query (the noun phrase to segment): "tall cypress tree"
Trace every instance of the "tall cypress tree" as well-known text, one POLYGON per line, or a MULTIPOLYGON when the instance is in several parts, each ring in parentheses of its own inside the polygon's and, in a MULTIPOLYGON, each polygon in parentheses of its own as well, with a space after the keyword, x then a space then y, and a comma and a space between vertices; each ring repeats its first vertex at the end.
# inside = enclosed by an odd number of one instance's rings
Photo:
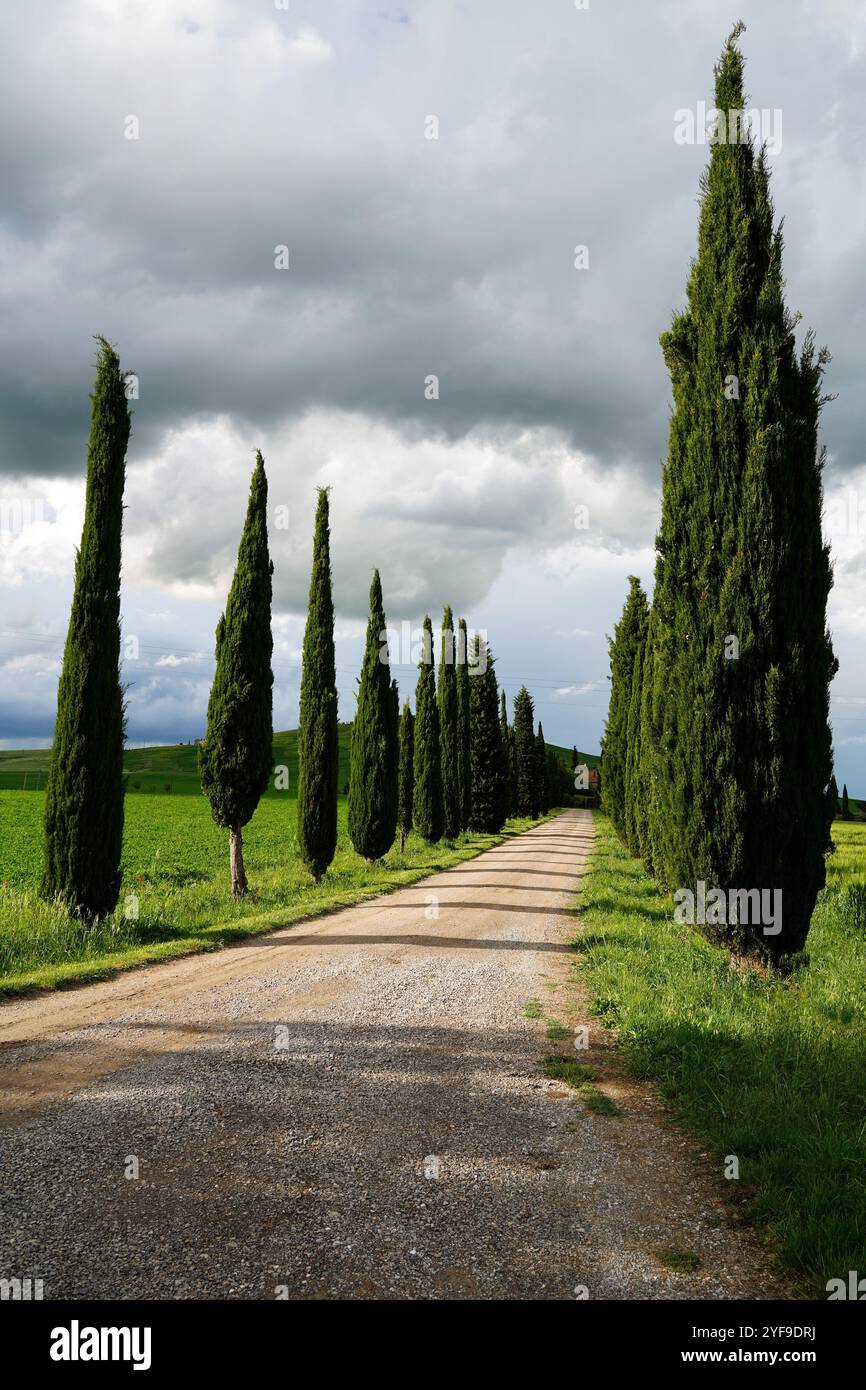
POLYGON ((216 668, 209 699, 205 742, 198 748, 201 783, 217 825, 229 831, 231 883, 234 896, 242 897, 248 890, 243 854, 242 827, 249 822, 267 785, 272 769, 272 648, 271 615, 273 566, 269 556, 267 528, 267 481, 261 452, 257 452, 236 566, 225 609, 216 628, 216 668))
POLYGON ((443 616, 438 691, 440 734, 440 748, 442 763, 443 837, 452 841, 461 832, 460 748, 460 732, 458 714, 457 670, 455 658, 455 639, 452 609, 446 606, 443 616))
POLYGON ((415 703, 414 758, 414 801, 413 816, 415 830, 429 843, 436 843, 442 838, 444 822, 438 704, 436 697, 432 639, 432 626, 429 616, 425 616, 423 648, 421 654, 415 703))
POLYGON ((847 784, 843 784, 842 805, 841 815, 842 819, 847 821, 852 819, 847 788, 847 784))
POLYGON ((643 679, 643 665, 647 639, 647 633, 645 629, 639 638, 635 654, 629 698, 626 745, 624 832, 626 842, 633 854, 640 855, 646 838, 646 805, 641 753, 641 722, 643 679))
POLYGON ((537 806, 540 814, 545 814, 549 808, 549 798, 548 773, 546 747, 541 722, 539 722, 536 738, 536 746, 537 806))
POLYGON ((470 826, 475 832, 498 833, 506 820, 506 774, 499 718, 499 699, 494 660, 489 647, 481 637, 475 636, 473 666, 479 669, 472 675, 470 697, 472 804, 470 826))
POLYGON ((414 767, 414 718, 407 698, 404 704, 399 730, 399 776, 398 825, 400 832, 400 848, 402 853, 407 838, 413 827, 414 767))
POLYGON ((536 818, 538 813, 538 792, 537 763, 534 730, 534 707, 531 697, 525 687, 521 687, 514 701, 513 721, 517 814, 521 816, 536 818))
POLYGON ((826 352, 816 352, 811 333, 798 354, 794 320, 783 303, 781 230, 775 224, 765 159, 749 137, 731 140, 732 113, 743 113, 743 65, 736 26, 716 68, 715 106, 728 116, 728 140, 714 140, 702 190, 698 251, 688 283, 687 306, 660 340, 675 396, 657 547, 653 681, 655 751, 664 773, 654 785, 657 871, 668 886, 694 885, 699 879, 720 888, 782 890, 782 932, 766 936, 759 924, 729 924, 719 935, 733 948, 774 960, 803 948, 817 892, 824 883, 828 826, 825 788, 833 771, 828 712, 829 683, 836 668, 825 620, 832 572, 821 532, 822 464, 817 435, 826 352))
POLYGON ((460 618, 457 645, 458 764, 458 777, 460 788, 460 828, 465 831, 469 825, 471 806, 471 787, 470 684, 468 634, 466 620, 460 618))
POLYGON ((500 722, 501 744, 504 774, 504 787, 505 811, 506 819, 515 813, 515 806, 516 794, 513 737, 513 732, 508 723, 506 695, 503 688, 500 697, 500 722))
POLYGON ((839 813, 839 797, 838 788, 835 776, 832 776, 827 790, 828 808, 828 813, 830 820, 834 819, 839 813))
POLYGON ((634 576, 629 576, 629 590, 620 620, 615 627, 613 639, 609 643, 610 667, 610 694, 608 715, 602 743, 602 800, 604 808, 620 835, 625 836, 626 810, 626 772, 628 753, 628 727, 631 702, 631 690, 637 651, 645 640, 649 612, 646 596, 639 580, 634 576))
POLYGON ((100 918, 114 910, 120 890, 124 808, 123 748, 124 738, 124 701, 119 677, 121 540, 126 451, 130 430, 130 416, 118 354, 103 337, 99 339, 87 464, 85 515, 80 548, 76 556, 73 599, 58 692, 57 717, 48 775, 44 816, 45 864, 41 890, 44 897, 61 899, 72 912, 86 919, 100 918))
POLYGON ((392 846, 396 833, 398 790, 397 722, 386 639, 386 624, 379 573, 376 569, 370 591, 370 612, 352 736, 348 806, 348 830, 355 850, 371 863, 382 858, 392 846))
POLYGON ((334 856, 337 840, 337 806, 339 761, 337 692, 335 675, 334 612, 329 545, 329 497, 327 487, 319 490, 314 532, 313 557, 303 654, 298 741, 298 783, 297 800, 299 853, 316 881, 320 881, 334 856))

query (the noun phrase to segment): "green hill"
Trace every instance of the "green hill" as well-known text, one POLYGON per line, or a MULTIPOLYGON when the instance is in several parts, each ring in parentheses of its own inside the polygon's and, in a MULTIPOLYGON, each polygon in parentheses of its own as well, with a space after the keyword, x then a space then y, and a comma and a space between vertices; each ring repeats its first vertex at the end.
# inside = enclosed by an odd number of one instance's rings
MULTIPOLYGON (((127 794, 164 793, 200 795, 196 744, 185 744, 125 750, 124 763, 128 777, 127 794)), ((42 790, 45 786, 50 749, 0 751, 0 790, 42 790)), ((273 766, 287 766, 289 773, 289 789, 297 786, 297 730, 274 733, 273 766)), ((348 778, 351 724, 340 724, 339 729, 339 787, 341 792, 348 778)), ((570 765, 571 750, 557 745, 549 745, 570 765)), ((598 757, 581 753, 581 758, 591 766, 597 765, 598 757)), ((272 786, 267 794, 275 794, 272 786)))

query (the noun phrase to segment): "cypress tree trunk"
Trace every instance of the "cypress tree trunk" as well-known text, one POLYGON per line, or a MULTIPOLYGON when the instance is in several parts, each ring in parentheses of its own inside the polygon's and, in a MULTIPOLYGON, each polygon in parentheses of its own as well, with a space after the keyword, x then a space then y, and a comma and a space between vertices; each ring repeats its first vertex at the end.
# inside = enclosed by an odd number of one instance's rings
POLYGON ((105 339, 100 338, 92 405, 84 525, 76 560, 72 606, 58 691, 57 717, 47 782, 44 825, 45 864, 40 893, 48 899, 58 898, 75 914, 90 921, 113 912, 120 894, 124 783, 123 773, 124 707, 119 675, 121 539, 126 450, 130 431, 130 417, 118 355, 105 339))
POLYGON ((498 833, 505 821, 505 774, 499 717, 499 695, 492 654, 481 638, 475 637, 475 665, 482 669, 471 678, 470 701, 472 798, 471 829, 482 833, 498 833))
POLYGON ((272 768, 272 653, 271 612, 273 567, 269 556, 267 526, 267 481, 261 452, 257 452, 236 567, 225 610, 216 628, 216 668, 209 700, 205 741, 199 748, 199 763, 203 793, 208 797, 215 824, 229 831, 230 870, 233 896, 243 897, 248 889, 243 859, 242 828, 250 820, 269 781, 272 768))
POLYGON ((460 792, 460 827, 464 832, 468 828, 471 814, 470 687, 468 634, 466 620, 461 618, 459 624, 457 647, 457 694, 458 716, 458 761, 460 792))
POLYGON ((457 671, 455 657, 455 640, 452 609, 446 606, 443 616, 438 692, 442 769, 443 835, 446 840, 454 840, 460 832, 461 796, 459 756, 460 743, 458 713, 457 671))
POLYGON ((348 830, 356 852, 372 863, 384 856, 394 843, 397 820, 397 718, 388 657, 386 624, 379 571, 375 570, 370 592, 370 613, 352 737, 348 806, 348 830))
MULTIPOLYGON (((688 284, 687 306, 661 340, 675 395, 657 549, 653 681, 655 755, 663 774, 656 780, 655 866, 665 885, 679 889, 703 880, 729 896, 739 889, 782 893, 782 930, 770 935, 755 921, 706 928, 707 936, 774 962, 803 948, 815 899, 825 877, 824 854, 828 841, 826 788, 833 768, 828 717, 829 683, 836 669, 825 621, 832 572, 821 534, 822 460, 816 446, 825 352, 816 353, 810 333, 800 354, 782 292, 782 236, 774 221, 765 157, 745 139, 714 143, 703 183, 698 248, 688 284)), ((743 109, 743 63, 736 26, 716 68, 716 107, 727 114, 743 109)))
POLYGON ((398 823, 400 831, 400 848, 402 852, 413 825, 414 765, 414 718, 407 698, 404 705, 399 730, 399 792, 398 823))
POLYGON ((243 854, 242 826, 238 824, 230 828, 229 834, 230 840, 230 870, 233 896, 240 898, 246 895, 248 891, 248 883, 246 875, 243 854))
POLYGON ((338 733, 338 704, 335 675, 334 614, 329 546, 329 489, 319 489, 314 535, 313 557, 303 654, 298 741, 298 835, 300 854, 316 881, 320 881, 334 856, 337 840, 337 806, 339 756, 338 733))
POLYGON ((436 697, 432 641, 432 626, 429 616, 424 617, 424 647, 419 665, 419 675, 416 690, 414 765, 414 827, 427 843, 436 843, 442 838, 444 822, 442 792, 438 705, 436 697))
POLYGON ((609 644, 610 650, 611 684, 608 716, 602 743, 602 800, 605 811, 622 837, 626 839, 626 778, 629 742, 629 719, 631 704, 631 690, 637 652, 645 641, 648 618, 647 598, 636 576, 629 576, 629 592, 625 602, 622 615, 609 644))
POLYGON ((538 786, 534 729, 534 707, 531 697, 524 686, 515 697, 513 727, 515 747, 515 763, 517 802, 517 814, 523 817, 536 818, 538 813, 538 786))

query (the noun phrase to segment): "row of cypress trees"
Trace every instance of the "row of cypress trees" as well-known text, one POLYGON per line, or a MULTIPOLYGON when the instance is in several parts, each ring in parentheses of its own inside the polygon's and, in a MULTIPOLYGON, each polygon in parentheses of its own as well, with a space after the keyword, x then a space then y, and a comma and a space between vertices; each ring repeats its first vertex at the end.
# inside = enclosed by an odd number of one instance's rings
MULTIPOLYGON (((743 138, 713 142, 702 188, 698 249, 688 282, 687 305, 660 339, 674 394, 651 608, 635 577, 611 645, 611 692, 602 758, 604 803, 618 831, 667 888, 692 888, 700 881, 723 890, 782 890, 782 931, 767 935, 759 923, 738 921, 702 928, 709 937, 774 962, 803 948, 817 893, 824 883, 831 811, 826 793, 832 770, 828 687, 837 667, 825 621, 832 571, 821 528, 823 454, 816 445, 826 351, 816 352, 811 333, 797 353, 795 323, 783 300, 781 229, 775 223, 764 152, 743 138)), ((737 25, 716 67, 716 107, 724 113, 743 112, 743 63, 737 25)))
MULTIPOLYGON (((553 787, 540 728, 534 737, 532 701, 524 688, 515 701, 515 728, 508 728, 504 691, 501 708, 492 652, 477 636, 471 656, 465 619, 454 634, 451 608, 444 612, 438 691, 432 657, 432 623, 426 616, 414 716, 407 700, 399 715, 397 682, 390 678, 381 582, 377 571, 371 586, 369 620, 352 737, 348 813, 349 834, 358 853, 372 862, 388 853, 399 827, 401 849, 413 827, 430 844, 470 829, 495 833, 512 813, 534 816, 547 809, 553 787)), ((116 349, 99 337, 88 456, 85 522, 76 561, 73 599, 59 687, 56 730, 49 766, 44 823, 45 863, 41 891, 87 921, 114 911, 120 891, 124 808, 124 698, 119 676, 121 543, 126 452, 131 424, 124 376, 116 349)), ((240 898, 248 891, 242 835, 272 775, 272 574, 267 528, 268 487, 263 456, 257 451, 234 576, 216 631, 216 666, 208 704, 206 736, 198 751, 201 783, 216 823, 228 831, 232 893, 240 898)), ((300 696, 297 805, 299 853, 316 882, 322 879, 337 846, 338 728, 328 489, 318 491, 300 696)))

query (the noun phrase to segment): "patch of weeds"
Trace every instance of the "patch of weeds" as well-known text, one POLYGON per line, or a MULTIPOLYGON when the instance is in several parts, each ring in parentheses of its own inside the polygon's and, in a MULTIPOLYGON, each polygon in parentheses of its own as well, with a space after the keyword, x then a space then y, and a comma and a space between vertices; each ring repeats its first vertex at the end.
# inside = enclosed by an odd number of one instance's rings
POLYGON ((663 1248, 652 1251, 656 1258, 666 1267, 677 1273, 691 1273, 702 1267, 701 1258, 692 1252, 684 1251, 673 1248, 663 1248))
POLYGON ((570 1038, 572 1034, 572 1030, 554 1019, 547 1019, 547 1025, 546 1036, 551 1041, 562 1041, 570 1038))
POLYGON ((595 1073, 577 1061, 567 1058, 552 1055, 544 1058, 542 1064, 545 1074, 549 1079, 563 1082, 574 1089, 579 1089, 588 1081, 595 1080, 595 1073))
POLYGON ((541 1017, 542 1011, 541 1004, 538 999, 532 998, 525 1003, 523 1010, 524 1017, 528 1019, 537 1019, 541 1017))
POLYGON ((621 1114, 619 1107, 605 1094, 592 1085, 585 1085, 580 1088, 579 1097, 584 1106, 593 1113, 602 1115, 617 1116, 621 1114))

